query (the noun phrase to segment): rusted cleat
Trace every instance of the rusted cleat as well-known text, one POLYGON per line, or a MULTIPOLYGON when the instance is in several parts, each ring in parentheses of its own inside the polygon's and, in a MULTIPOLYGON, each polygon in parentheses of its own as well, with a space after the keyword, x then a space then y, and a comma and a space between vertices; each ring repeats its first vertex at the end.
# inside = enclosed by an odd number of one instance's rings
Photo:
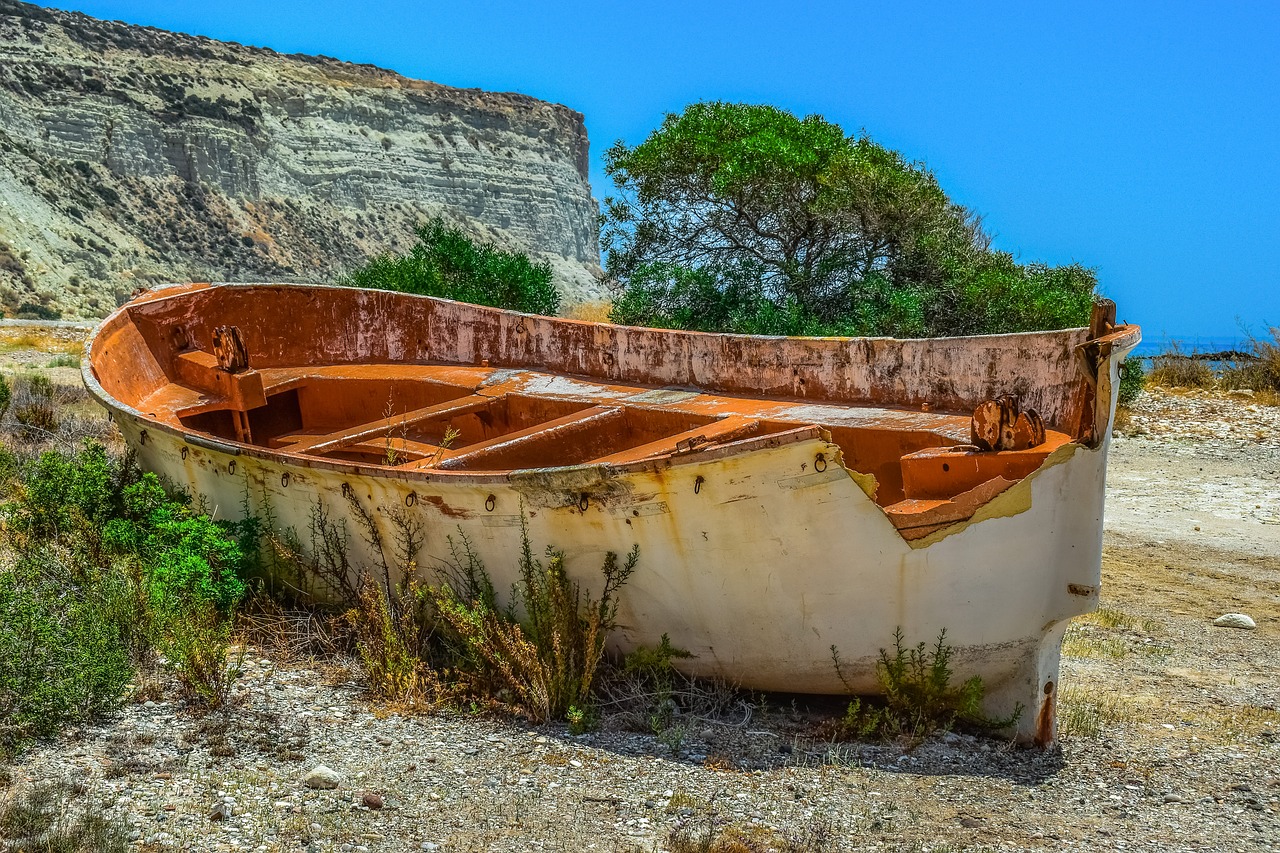
POLYGON ((1014 424, 1012 434, 1012 450, 1023 450, 1038 446, 1044 443, 1046 439, 1046 433, 1043 421, 1035 410, 1029 409, 1019 413, 1014 424))
POLYGON ((1030 409, 1022 411, 1017 397, 1006 394, 992 400, 986 401, 978 405, 974 412, 971 429, 972 444, 984 451, 1023 450, 1043 444, 1045 440, 1045 427, 1038 413, 1030 409))
POLYGON ((234 374, 241 373, 249 369, 249 362, 247 352, 240 330, 237 326, 222 325, 215 328, 213 332, 213 347, 218 366, 221 370, 234 374))

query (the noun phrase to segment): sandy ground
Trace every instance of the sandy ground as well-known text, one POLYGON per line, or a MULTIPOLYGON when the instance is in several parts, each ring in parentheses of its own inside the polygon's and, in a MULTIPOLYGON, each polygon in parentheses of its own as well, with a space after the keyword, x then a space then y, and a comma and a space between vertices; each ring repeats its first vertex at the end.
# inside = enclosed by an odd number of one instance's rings
POLYGON ((1102 608, 1073 625, 1064 648, 1061 746, 1049 754, 962 734, 938 735, 919 747, 828 743, 813 734, 813 708, 757 703, 747 720, 696 722, 678 745, 646 733, 606 730, 585 735, 463 712, 404 718, 368 706, 355 684, 255 648, 249 651, 236 710, 224 718, 200 717, 171 695, 127 705, 117 717, 36 748, 10 770, 14 788, 35 780, 64 779, 128 828, 138 849, 359 851, 374 850, 667 850, 672 832, 739 831, 759 845, 720 850, 1127 850, 1272 850, 1280 848, 1280 411, 1235 398, 1204 400, 1149 394, 1113 446, 1109 473, 1102 608), (304 788, 301 777, 319 763, 338 771, 343 784, 332 792, 304 788), (1212 619, 1226 612, 1245 612, 1258 622, 1254 631, 1212 627, 1212 619), (379 810, 363 805, 371 791, 383 799, 379 810))

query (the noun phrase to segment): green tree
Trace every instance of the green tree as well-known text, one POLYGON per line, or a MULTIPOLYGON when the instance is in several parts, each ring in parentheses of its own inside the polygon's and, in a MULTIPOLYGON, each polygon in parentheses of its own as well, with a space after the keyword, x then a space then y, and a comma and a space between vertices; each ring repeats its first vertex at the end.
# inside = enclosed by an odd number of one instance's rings
POLYGON ((525 254, 503 250, 491 243, 476 243, 460 230, 436 218, 417 228, 417 241, 408 254, 398 256, 386 254, 375 257, 343 279, 342 283, 348 286, 381 289, 438 297, 535 314, 553 315, 559 310, 559 297, 552 283, 552 272, 548 262, 535 263, 525 254))
POLYGON ((618 193, 606 200, 601 230, 607 271, 620 287, 612 318, 621 323, 765 334, 939 335, 1018 331, 1084 325, 1088 320, 1096 279, 1092 271, 1077 265, 1057 268, 1017 264, 1009 254, 992 250, 979 218, 947 197, 931 171, 864 136, 846 136, 841 128, 815 115, 801 119, 773 107, 712 102, 690 105, 682 114, 672 114, 641 144, 632 148, 619 141, 606 154, 606 170, 618 193))

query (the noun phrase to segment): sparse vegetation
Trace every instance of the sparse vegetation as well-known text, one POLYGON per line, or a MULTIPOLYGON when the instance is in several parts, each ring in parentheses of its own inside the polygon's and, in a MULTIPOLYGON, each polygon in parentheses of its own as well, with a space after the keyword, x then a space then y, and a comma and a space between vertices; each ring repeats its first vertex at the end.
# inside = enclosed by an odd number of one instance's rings
POLYGON ((666 849, 672 853, 826 853, 837 849, 831 828, 824 823, 815 821, 798 832, 786 833, 765 827, 734 823, 725 819, 713 811, 707 815, 683 821, 673 829, 666 839, 666 849))
POLYGON ((1132 708, 1121 695, 1088 687, 1065 687, 1059 695, 1057 710, 1059 736, 1065 738, 1093 738, 1098 736, 1105 726, 1132 719, 1134 712, 1132 708))
POLYGON ((90 803, 74 803, 76 793, 65 785, 45 782, 17 791, 9 791, 0 801, 0 838, 8 842, 5 849, 21 853, 123 853, 129 848, 126 829, 105 819, 90 803))
POLYGON ((349 286, 380 289, 438 297, 535 314, 553 315, 559 310, 559 297, 552 283, 551 267, 545 262, 535 262, 523 253, 504 250, 491 243, 477 243, 459 229, 437 218, 429 221, 417 229, 418 241, 405 256, 379 255, 345 277, 341 283, 349 286))

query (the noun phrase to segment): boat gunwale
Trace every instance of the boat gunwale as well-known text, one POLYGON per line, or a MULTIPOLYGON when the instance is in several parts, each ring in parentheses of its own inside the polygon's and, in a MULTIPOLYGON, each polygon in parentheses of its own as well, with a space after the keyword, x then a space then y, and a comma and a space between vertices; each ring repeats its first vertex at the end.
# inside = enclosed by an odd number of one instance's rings
MULTIPOLYGON (((205 435, 164 422, 109 394, 99 381, 94 368, 95 347, 103 331, 126 316, 132 307, 180 298, 214 288, 345 289, 338 285, 234 282, 194 282, 157 285, 112 312, 92 329, 85 343, 86 356, 81 365, 82 378, 89 393, 110 412, 121 412, 140 422, 195 446, 229 455, 261 459, 277 464, 342 472, 346 474, 425 483, 434 479, 479 484, 508 483, 513 475, 525 475, 531 472, 565 472, 598 469, 612 476, 634 473, 657 472, 673 467, 717 461, 721 459, 815 439, 830 441, 822 424, 799 424, 792 430, 741 439, 691 453, 669 453, 624 463, 587 464, 488 471, 390 468, 283 452, 278 450, 205 435)), ((798 339, 830 341, 906 341, 927 343, 972 340, 1009 339, 1058 333, 1065 336, 1080 332, 1083 326, 1068 329, 940 338, 912 338, 829 336, 798 339)), ((404 298, 462 305, 480 312, 539 319, 585 327, 599 327, 599 322, 524 313, 441 298, 377 289, 364 289, 404 298)), ((1123 350, 1131 337, 1140 337, 1139 327, 1121 324, 1108 333, 1079 346, 1102 341, 1123 350)), ((623 326, 679 335, 766 340, 790 340, 793 336, 747 335, 623 326)), ((1070 443, 1082 443, 1074 436, 1070 443)), ((854 410, 860 406, 843 406, 854 410)))

